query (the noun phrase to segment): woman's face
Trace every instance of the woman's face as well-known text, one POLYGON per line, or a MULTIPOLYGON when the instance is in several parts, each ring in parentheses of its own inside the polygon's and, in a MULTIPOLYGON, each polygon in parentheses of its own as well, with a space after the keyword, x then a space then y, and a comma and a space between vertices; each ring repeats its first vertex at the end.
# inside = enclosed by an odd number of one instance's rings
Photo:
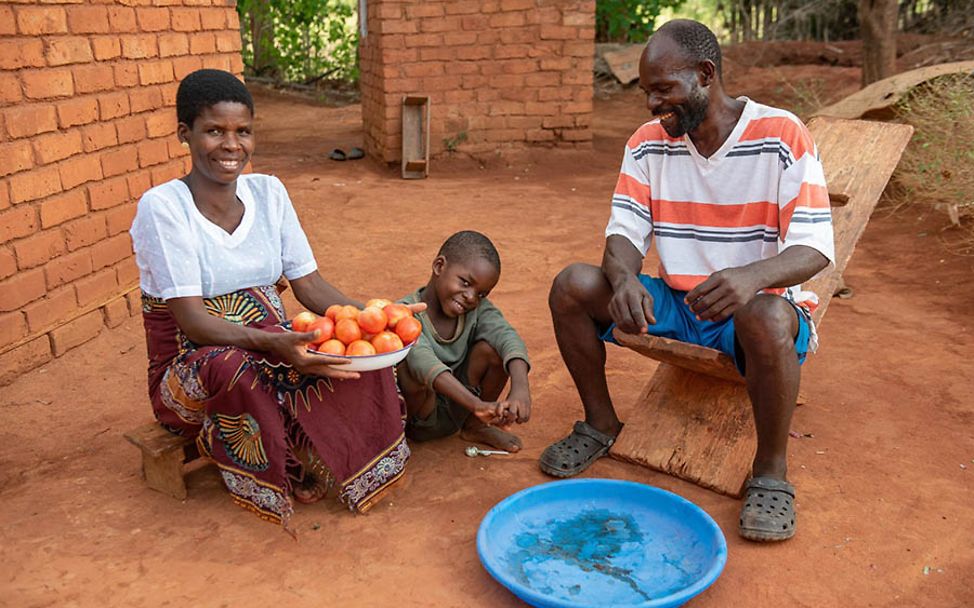
POLYGON ((184 123, 179 123, 178 134, 180 140, 189 143, 193 166, 193 171, 217 183, 229 184, 235 181, 251 158, 255 145, 253 133, 253 117, 250 110, 246 105, 236 102, 221 102, 203 109, 190 127, 184 123))

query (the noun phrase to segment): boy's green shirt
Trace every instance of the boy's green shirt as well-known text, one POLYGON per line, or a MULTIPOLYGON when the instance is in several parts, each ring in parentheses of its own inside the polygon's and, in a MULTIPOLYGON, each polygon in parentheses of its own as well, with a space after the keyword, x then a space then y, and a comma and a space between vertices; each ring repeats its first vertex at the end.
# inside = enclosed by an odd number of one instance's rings
MULTIPOLYGON (((414 378, 422 379, 431 390, 434 380, 442 373, 448 371, 454 373, 466 359, 475 342, 483 340, 492 346, 502 358, 505 369, 510 361, 517 358, 522 359, 530 366, 526 345, 500 311, 488 299, 483 298, 477 308, 458 318, 455 335, 447 338, 438 335, 425 311, 416 314, 422 323, 422 334, 410 351, 405 361, 414 378)), ((420 302, 424 287, 401 299, 401 303, 412 304, 420 302)))

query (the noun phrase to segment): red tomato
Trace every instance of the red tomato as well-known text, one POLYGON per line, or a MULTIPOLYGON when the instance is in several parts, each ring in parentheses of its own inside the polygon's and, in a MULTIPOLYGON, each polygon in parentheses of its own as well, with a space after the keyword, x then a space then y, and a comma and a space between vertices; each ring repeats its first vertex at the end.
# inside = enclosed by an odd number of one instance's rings
POLYGON ((385 329, 388 321, 386 315, 381 309, 374 307, 368 307, 358 313, 357 321, 363 331, 372 334, 377 334, 385 329))
POLYGON ((392 301, 384 298, 374 298, 367 301, 365 305, 366 308, 375 307, 381 309, 385 308, 388 305, 392 304, 392 301))
POLYGON ((372 338, 371 343, 378 354, 399 350, 404 347, 402 340, 397 334, 387 331, 383 331, 372 338))
POLYGON ((349 356, 368 356, 376 354, 376 349, 368 342, 364 340, 355 340, 347 346, 345 354, 349 356))
POLYGON ((420 321, 414 317, 407 317, 400 320, 397 324, 395 330, 396 334, 401 338, 404 344, 410 344, 418 338, 422 330, 422 326, 420 321))
POLYGON ((315 314, 308 311, 303 311, 295 316, 291 324, 292 329, 296 332, 302 333, 308 331, 308 327, 318 318, 315 314))
POLYGON ((413 316, 411 312, 407 306, 402 304, 390 304, 383 309, 388 318, 388 328, 395 328, 398 321, 404 318, 413 316))
POLYGON ((346 350, 345 345, 340 341, 336 339, 331 339, 322 343, 313 348, 319 352, 336 355, 344 355, 346 350))
POLYGON ((332 319, 334 321, 337 314, 343 307, 343 305, 337 304, 333 304, 326 309, 325 316, 332 319))
POLYGON ((320 330, 320 335, 314 341, 317 345, 333 338, 335 325, 333 320, 327 317, 319 317, 307 327, 307 331, 312 332, 316 330, 320 330))
POLYGON ((358 308, 352 305, 345 305, 338 311, 336 313, 335 319, 336 323, 344 319, 348 319, 357 320, 359 312, 358 308))
POLYGON ((338 321, 335 326, 334 333, 335 337, 343 343, 347 345, 362 338, 362 332, 356 320, 352 318, 345 318, 338 321))

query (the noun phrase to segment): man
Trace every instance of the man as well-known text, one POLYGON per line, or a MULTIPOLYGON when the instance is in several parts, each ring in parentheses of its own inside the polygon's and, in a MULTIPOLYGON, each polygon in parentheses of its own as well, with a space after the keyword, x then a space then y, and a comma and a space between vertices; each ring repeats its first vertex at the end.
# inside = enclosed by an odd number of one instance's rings
POLYGON ((794 535, 794 489, 787 481, 786 445, 799 385, 799 364, 818 345, 810 316, 818 298, 799 287, 834 261, 834 249, 828 196, 818 152, 802 122, 788 112, 727 95, 722 86, 720 48, 712 32, 699 22, 679 20, 666 23, 652 36, 641 57, 639 83, 654 119, 638 129, 628 142, 613 199, 601 268, 584 264, 570 265, 555 278, 549 297, 557 343, 579 393, 585 412, 585 422, 577 422, 571 434, 547 448, 541 458, 541 470, 558 477, 574 476, 606 453, 622 427, 607 390, 604 346, 614 326, 627 333, 649 333, 718 349, 733 357, 745 378, 754 413, 758 446, 741 511, 739 532, 747 539, 764 541, 783 540, 794 535), (654 234, 660 260, 659 279, 639 274, 654 234))

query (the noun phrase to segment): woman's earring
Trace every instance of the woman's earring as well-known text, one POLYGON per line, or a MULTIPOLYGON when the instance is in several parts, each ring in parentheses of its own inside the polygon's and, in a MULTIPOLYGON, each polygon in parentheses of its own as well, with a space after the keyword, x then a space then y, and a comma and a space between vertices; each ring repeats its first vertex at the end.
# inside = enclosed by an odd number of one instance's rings
POLYGON ((189 148, 189 143, 186 141, 182 141, 181 144, 181 146, 185 148, 189 148))

